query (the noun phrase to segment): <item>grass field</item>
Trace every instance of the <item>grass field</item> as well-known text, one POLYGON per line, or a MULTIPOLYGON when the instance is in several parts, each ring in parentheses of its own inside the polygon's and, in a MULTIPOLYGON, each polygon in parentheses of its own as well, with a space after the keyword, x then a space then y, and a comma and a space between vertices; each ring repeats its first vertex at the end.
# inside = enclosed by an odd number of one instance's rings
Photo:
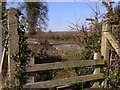
POLYGON ((50 44, 51 43, 56 43, 69 44, 77 44, 79 42, 69 41, 62 41, 52 40, 48 40, 50 44))
POLYGON ((68 61, 72 61, 81 60, 81 55, 80 57, 81 53, 81 50, 77 50, 65 48, 58 48, 60 49, 60 53, 61 51, 62 53, 65 57, 64 58, 68 61))
MULTIPOLYGON (((80 42, 68 41, 62 41, 52 40, 48 40, 49 43, 55 43, 68 44, 78 44, 80 42)), ((27 41, 39 42, 39 40, 35 39, 28 39, 27 41)))

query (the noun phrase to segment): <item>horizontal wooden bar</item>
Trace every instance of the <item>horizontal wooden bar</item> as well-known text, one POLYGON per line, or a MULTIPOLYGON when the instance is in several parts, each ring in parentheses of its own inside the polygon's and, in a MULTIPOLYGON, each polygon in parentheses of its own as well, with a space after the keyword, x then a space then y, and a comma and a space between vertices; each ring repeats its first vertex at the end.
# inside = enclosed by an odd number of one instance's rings
POLYGON ((113 27, 120 27, 120 25, 110 25, 113 27))
POLYGON ((51 88, 59 86, 72 84, 82 82, 91 81, 101 79, 103 79, 103 74, 99 73, 101 74, 95 74, 83 76, 77 76, 63 79, 59 79, 46 81, 40 82, 29 83, 23 86, 23 88, 51 88))
POLYGON ((27 67, 26 66, 26 71, 29 72, 39 71, 46 70, 60 69, 64 68, 68 68, 73 67, 71 68, 76 67, 88 66, 97 65, 103 65, 104 64, 104 60, 83 60, 79 61, 73 61, 59 62, 54 63, 40 64, 35 64, 31 66, 27 67))
POLYGON ((109 32, 104 32, 107 38, 111 44, 114 49, 115 49, 116 53, 120 56, 120 47, 119 43, 113 35, 109 32))

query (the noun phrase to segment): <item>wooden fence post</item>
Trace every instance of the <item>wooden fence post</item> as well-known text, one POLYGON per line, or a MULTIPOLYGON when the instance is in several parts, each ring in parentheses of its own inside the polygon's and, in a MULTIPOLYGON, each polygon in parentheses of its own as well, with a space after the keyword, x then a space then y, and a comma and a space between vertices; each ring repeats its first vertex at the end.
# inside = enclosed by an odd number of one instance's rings
POLYGON ((7 20, 8 24, 9 36, 9 41, 8 56, 8 68, 9 78, 9 82, 11 87, 14 86, 15 86, 19 84, 19 81, 15 78, 15 74, 16 70, 15 72, 16 65, 16 61, 11 58, 11 55, 15 54, 19 49, 19 43, 18 45, 19 39, 18 33, 19 23, 18 14, 17 9, 13 8, 10 8, 8 11, 8 22, 7 20))
POLYGON ((108 32, 110 28, 110 27, 108 23, 108 19, 104 19, 103 21, 102 30, 102 35, 101 48, 101 53, 105 61, 106 60, 108 63, 109 59, 109 48, 110 46, 106 36, 105 32, 108 32))
MULTIPOLYGON (((2 63, 1 57, 2 59, 2 23, 0 19, 0 67, 2 63)), ((0 90, 2 89, 2 73, 0 69, 0 90)), ((1 66, 0 68, 2 69, 1 66)), ((1 14, 0 16, 1 18, 1 14)))
MULTIPOLYGON (((94 60, 100 60, 101 58, 101 53, 99 52, 95 52, 94 55, 94 60)), ((95 69, 93 73, 94 74, 99 74, 100 72, 100 67, 96 66, 95 65, 95 69)), ((99 82, 95 82, 92 87, 94 88, 98 88, 100 85, 100 83, 99 82)))
MULTIPOLYGON (((104 19, 103 21, 102 30, 102 35, 101 48, 101 53, 103 57, 104 60, 108 63, 109 63, 110 55, 110 44, 107 38, 106 33, 106 32, 110 32, 110 28, 111 28, 109 24, 108 23, 108 19, 104 19)), ((101 85, 104 87, 107 87, 107 81, 105 81, 107 80, 103 81, 101 85)), ((107 76, 109 76, 109 71, 107 71, 107 76)))
MULTIPOLYGON (((31 66, 34 65, 35 61, 35 59, 33 55, 31 58, 30 56, 30 61, 29 65, 31 66)), ((28 82, 29 83, 33 83, 34 81, 34 77, 31 73, 32 76, 29 77, 28 82)))
POLYGON ((3 38, 2 40, 3 36, 2 27, 2 22, 0 20, 0 63, 1 61, 2 53, 3 47, 2 49, 2 44, 3 38))

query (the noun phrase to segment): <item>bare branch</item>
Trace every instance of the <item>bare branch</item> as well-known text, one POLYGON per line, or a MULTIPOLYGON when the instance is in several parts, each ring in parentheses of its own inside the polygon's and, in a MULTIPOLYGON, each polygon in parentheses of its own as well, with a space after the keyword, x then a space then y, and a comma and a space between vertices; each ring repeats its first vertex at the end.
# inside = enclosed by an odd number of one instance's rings
POLYGON ((93 8, 93 7, 88 4, 87 4, 91 9, 91 11, 92 9, 95 14, 96 12, 93 8))

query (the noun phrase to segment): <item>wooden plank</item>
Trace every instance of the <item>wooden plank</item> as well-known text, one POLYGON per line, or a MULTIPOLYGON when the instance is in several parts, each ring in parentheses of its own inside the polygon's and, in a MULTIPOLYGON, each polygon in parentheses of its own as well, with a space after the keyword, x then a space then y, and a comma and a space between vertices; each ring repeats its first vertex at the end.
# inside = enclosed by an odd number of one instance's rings
MULTIPOLYGON (((94 55, 94 60, 96 60, 101 59, 101 53, 99 52, 95 52, 94 55)), ((99 74, 100 72, 100 67, 96 66, 94 66, 95 70, 94 70, 93 74, 99 74)), ((94 83, 92 87, 94 88, 98 88, 100 86, 100 82, 98 81, 94 83)))
POLYGON ((93 88, 95 87, 89 87, 91 88, 82 89, 85 90, 108 90, 105 88, 103 89, 103 87, 93 88))
MULTIPOLYGON (((104 60, 108 63, 110 58, 109 57, 110 47, 109 49, 110 44, 107 38, 105 33, 110 31, 111 30, 111 26, 107 23, 109 23, 109 19, 107 18, 103 20, 102 31, 102 35, 101 48, 101 55, 102 55, 104 60)), ((103 81, 102 84, 102 86, 106 86, 107 85, 106 81, 103 81)), ((107 73, 105 74, 108 74, 108 70, 107 73)))
POLYGON ((120 56, 120 44, 119 46, 118 42, 114 36, 109 32, 105 32, 105 34, 107 38, 115 50, 118 55, 120 56))
MULTIPOLYGON (((1 60, 3 47, 2 46, 3 36, 2 23, 0 20, 0 60, 1 60)), ((0 62, 1 62, 2 61, 0 61, 0 62)))
MULTIPOLYGON (((34 73, 32 76, 31 73, 29 79, 28 77, 27 83, 33 83, 34 81, 34 73)), ((32 65, 30 66, 34 65, 35 59, 34 57, 30 57, 30 60, 29 65, 32 65)))
POLYGON ((2 68, 5 56, 6 52, 4 47, 1 60, 0 65, 0 73, 2 73, 2 68))
POLYGON ((0 90, 2 90, 2 84, 3 86, 2 81, 2 75, 1 70, 2 70, 1 66, 2 62, 2 58, 1 60, 3 54, 1 53, 5 51, 1 51, 3 50, 2 42, 3 40, 3 36, 2 23, 2 7, 0 7, 0 90))
POLYGON ((104 64, 104 60, 82 60, 80 61, 73 61, 59 62, 53 63, 41 64, 37 64, 27 67, 26 66, 26 71, 29 72, 39 71, 43 70, 47 70, 60 69, 64 68, 77 67, 87 66, 98 65, 103 65, 104 64))
POLYGON ((103 79, 103 74, 91 74, 93 75, 79 76, 69 78, 61 79, 60 79, 45 81, 41 82, 31 83, 24 85, 23 88, 51 88, 59 86, 72 84, 82 82, 90 81, 94 80, 103 79))
POLYGON ((112 27, 120 27, 120 25, 112 25, 112 27))
POLYGON ((105 32, 109 32, 110 28, 110 24, 109 26, 107 19, 104 19, 104 22, 102 26, 102 35, 101 48, 101 55, 104 56, 104 60, 108 62, 109 60, 109 43, 106 36, 105 32))
MULTIPOLYGON (((95 62, 96 60, 100 60, 101 59, 101 55, 100 52, 96 52, 95 54, 94 52, 94 58, 95 62)), ((99 74, 100 72, 100 67, 96 66, 95 65, 95 69, 93 74, 99 74)))
POLYGON ((4 60, 5 55, 6 51, 5 53, 5 49, 4 47, 1 60, 0 65, 0 73, 2 73, 2 67, 4 60))
POLYGON ((6 52, 4 47, 4 49, 2 55, 1 61, 0 64, 0 90, 2 89, 2 85, 3 85, 2 81, 3 77, 2 72, 2 68, 5 56, 6 52))
POLYGON ((60 86, 56 87, 56 90, 66 90, 65 87, 66 88, 69 88, 69 89, 66 89, 68 90, 73 90, 71 89, 70 88, 70 86, 68 85, 62 85, 64 86, 60 86))

